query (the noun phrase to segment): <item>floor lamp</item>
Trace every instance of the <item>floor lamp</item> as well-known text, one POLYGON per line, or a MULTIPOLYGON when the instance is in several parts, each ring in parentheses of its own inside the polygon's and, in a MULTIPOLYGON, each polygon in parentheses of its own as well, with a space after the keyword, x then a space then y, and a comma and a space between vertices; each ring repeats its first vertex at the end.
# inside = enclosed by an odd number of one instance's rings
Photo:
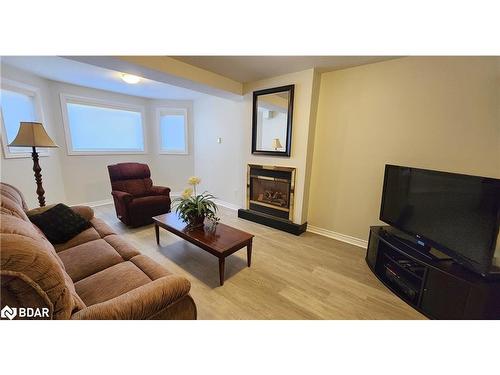
POLYGON ((21 122, 18 133, 14 140, 7 146, 12 147, 32 147, 33 170, 37 186, 37 190, 36 190, 40 207, 45 206, 45 199, 44 194, 45 192, 42 186, 42 181, 41 168, 39 164, 39 156, 36 147, 52 148, 56 148, 58 147, 48 135, 43 127, 42 123, 32 122, 21 122))

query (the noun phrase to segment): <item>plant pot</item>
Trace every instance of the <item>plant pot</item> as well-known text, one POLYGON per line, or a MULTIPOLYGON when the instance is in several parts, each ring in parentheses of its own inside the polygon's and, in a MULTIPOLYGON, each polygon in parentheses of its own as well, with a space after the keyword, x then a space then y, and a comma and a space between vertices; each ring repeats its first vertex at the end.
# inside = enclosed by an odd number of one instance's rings
POLYGON ((204 225, 205 216, 203 215, 199 215, 195 216, 189 217, 189 220, 188 225, 191 227, 200 227, 204 225))

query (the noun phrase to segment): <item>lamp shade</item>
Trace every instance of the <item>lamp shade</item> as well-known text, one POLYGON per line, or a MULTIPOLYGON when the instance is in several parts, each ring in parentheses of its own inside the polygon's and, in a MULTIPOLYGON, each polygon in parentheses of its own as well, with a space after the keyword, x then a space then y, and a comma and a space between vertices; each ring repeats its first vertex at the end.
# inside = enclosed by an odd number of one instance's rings
POLYGON ((274 149, 278 149, 283 148, 282 144, 280 142, 279 138, 275 138, 274 140, 273 138, 273 142, 272 144, 274 149))
POLYGON ((42 123, 34 122, 21 122, 20 127, 18 133, 15 138, 8 146, 17 147, 47 147, 54 148, 58 147, 54 142, 48 135, 43 127, 42 123))

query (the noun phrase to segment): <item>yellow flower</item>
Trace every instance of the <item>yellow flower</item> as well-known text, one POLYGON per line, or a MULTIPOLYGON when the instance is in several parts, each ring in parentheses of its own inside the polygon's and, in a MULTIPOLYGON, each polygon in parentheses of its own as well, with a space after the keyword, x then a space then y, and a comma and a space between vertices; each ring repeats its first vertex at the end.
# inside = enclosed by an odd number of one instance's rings
POLYGON ((182 193, 181 195, 183 199, 187 199, 192 195, 193 191, 191 188, 186 188, 182 193))
POLYGON ((188 184, 191 185, 195 186, 196 185, 200 183, 201 181, 201 179, 199 177, 193 176, 188 179, 188 184))

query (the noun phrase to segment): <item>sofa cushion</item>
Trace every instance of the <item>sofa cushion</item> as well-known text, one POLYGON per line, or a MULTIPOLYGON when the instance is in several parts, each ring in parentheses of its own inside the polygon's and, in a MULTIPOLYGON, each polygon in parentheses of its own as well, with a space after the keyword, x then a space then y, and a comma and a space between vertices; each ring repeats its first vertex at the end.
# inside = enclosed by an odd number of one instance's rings
POLYGON ((147 164, 137 163, 119 163, 119 164, 107 166, 112 186, 112 190, 123 191, 131 194, 134 196, 141 196, 146 195, 149 190, 151 189, 152 185, 150 170, 147 164))
POLYGON ((150 258, 146 256, 142 255, 137 255, 130 260, 145 273, 150 279, 155 280, 162 277, 167 276, 171 274, 167 269, 161 266, 150 258))
POLYGON ((151 176, 149 168, 146 164, 138 163, 122 163, 108 166, 108 169, 112 186, 112 190, 126 192, 134 196, 145 196, 152 186, 152 181, 150 177, 151 176))
POLYGON ((87 220, 90 221, 94 218, 94 212, 92 208, 88 206, 71 206, 70 208, 76 213, 80 215, 87 220))
POLYGON ((103 239, 98 239, 62 251, 57 253, 64 264, 67 272, 73 281, 75 282, 109 267, 124 261, 118 252, 103 239))
POLYGON ((22 194, 18 189, 11 185, 3 182, 1 182, 0 185, 0 194, 2 198, 2 200, 5 198, 9 199, 10 201, 19 206, 21 210, 25 211, 28 210, 26 203, 22 194))
POLYGON ((89 306, 112 299, 129 291, 151 282, 151 279, 132 262, 126 261, 115 265, 83 279, 75 283, 75 287, 77 292, 87 306, 89 306))
POLYGON ((126 241, 121 237, 115 234, 109 235, 103 239, 116 250, 125 261, 140 254, 131 244, 126 241))
POLYGON ((143 196, 147 194, 152 185, 152 179, 129 179, 131 180, 118 181, 113 184, 113 190, 116 190, 125 192, 137 197, 143 196))
POLYGON ((2 215, 2 225, 1 230, 2 234, 14 234, 25 237, 28 237, 36 241, 38 241, 43 238, 43 237, 37 229, 38 228, 28 220, 24 220, 14 215, 2 215))
MULTIPOLYGON (((2 304, 6 301, 17 302, 10 307, 25 307, 26 303, 34 302, 39 308, 42 301, 49 309, 53 319, 68 319, 73 313, 84 306, 75 293, 72 281, 66 274, 56 254, 48 241, 38 240, 15 233, 4 233, 7 218, 3 214, 1 223, 2 225, 0 261, 2 296, 2 304)), ((17 219, 19 227, 23 222, 17 219)))
POLYGON ((109 235, 116 234, 112 228, 102 220, 97 218, 93 218, 90 222, 92 226, 97 232, 101 238, 103 238, 109 235))
POLYGON ((0 183, 1 206, 0 229, 0 273, 1 295, 0 308, 7 304, 11 307, 47 307, 51 319, 85 318, 90 319, 117 319, 176 318, 188 310, 187 318, 196 318, 196 308, 189 294, 189 282, 184 278, 172 275, 147 257, 140 255, 134 247, 128 244, 114 233, 112 229, 101 220, 94 218, 92 209, 85 207, 73 207, 73 211, 80 213, 89 220, 92 226, 58 247, 59 253, 55 251, 54 247, 41 232, 28 218, 25 212, 28 209, 20 192, 8 184, 0 183), (178 300, 190 302, 180 311, 170 306, 179 306, 178 300), (69 269, 66 273, 65 263, 69 269))
POLYGON ((166 196, 146 196, 148 197, 135 198, 129 205, 127 211, 127 219, 126 221, 122 219, 128 226, 134 227, 149 224, 153 222, 152 217, 170 212, 170 198, 166 196))
MULTIPOLYGON (((15 216, 7 215, 2 215, 0 222, 1 222, 1 231, 2 235, 12 234, 18 236, 17 238, 28 238, 39 244, 41 250, 48 252, 64 270, 64 265, 60 258, 57 255, 53 246, 38 229, 38 228, 29 221, 23 220, 15 216)), ((2 250, 5 245, 2 244, 2 250)), ((37 249, 33 249, 34 252, 37 249)))
POLYGON ((56 244, 54 245, 56 252, 60 252, 65 250, 94 240, 101 239, 101 238, 97 231, 92 227, 83 231, 68 241, 62 244, 56 244))
POLYGON ((51 243, 58 244, 66 242, 84 230, 90 227, 90 222, 72 210, 67 206, 63 204, 58 204, 53 207, 41 213, 29 217, 29 219, 41 229, 51 243))
POLYGON ((23 209, 15 200, 11 199, 7 196, 2 196, 1 203, 1 214, 7 215, 14 216, 25 221, 29 221, 29 220, 26 214, 23 209))
POLYGON ((151 216, 160 215, 158 214, 165 213, 170 207, 171 201, 169 197, 157 195, 158 196, 148 196, 139 198, 135 198, 129 205, 129 212, 137 214, 143 213, 147 213, 151 216))
POLYGON ((74 314, 71 319, 138 319, 142 320, 147 319, 196 319, 196 308, 193 300, 188 294, 190 288, 190 284, 188 280, 178 276, 170 275, 155 280, 119 295, 114 298, 98 303, 92 305, 74 314))
MULTIPOLYGON (((147 164, 132 162, 127 163, 121 163, 113 165, 109 165, 108 168, 109 175, 112 182, 124 180, 137 179, 146 179, 151 177, 150 169, 147 164)), ((114 190, 119 190, 118 188, 114 190)))

